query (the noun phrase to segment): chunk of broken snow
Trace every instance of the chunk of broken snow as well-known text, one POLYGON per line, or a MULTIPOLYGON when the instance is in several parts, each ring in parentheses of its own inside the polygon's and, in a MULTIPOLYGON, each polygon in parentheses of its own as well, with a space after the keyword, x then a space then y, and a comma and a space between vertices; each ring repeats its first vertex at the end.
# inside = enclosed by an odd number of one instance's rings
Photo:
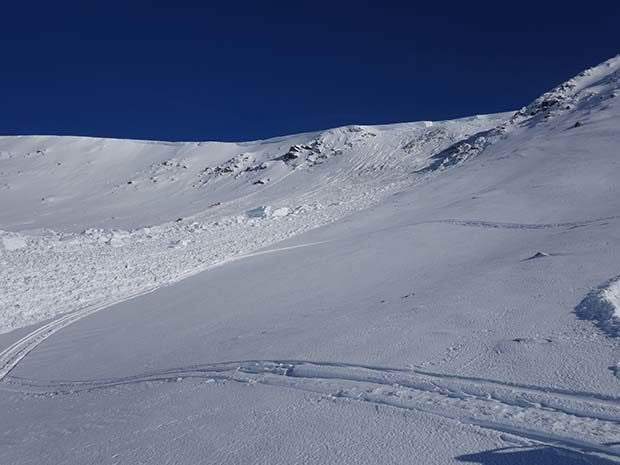
POLYGON ((620 336, 620 277, 619 275, 598 288, 592 291, 580 302, 576 308, 577 315, 585 319, 597 321, 600 327, 606 331, 609 335, 620 336))
POLYGON ((618 320, 620 320, 620 279, 617 279, 608 286, 603 293, 603 298, 613 307, 614 311, 613 316, 618 320))
POLYGON ((174 240, 170 242, 168 247, 171 248, 183 248, 187 246, 190 242, 191 241, 185 240, 174 240))
POLYGON ((129 237, 129 233, 125 231, 111 231, 111 236, 107 242, 110 246, 115 247, 121 247, 125 245, 127 240, 129 237))
POLYGON ((271 216, 272 212, 272 207, 270 206, 261 206, 248 211, 246 213, 249 218, 263 218, 271 216))
POLYGON ((121 247, 125 245, 125 243, 123 239, 115 236, 112 236, 107 242, 110 246, 115 247, 121 247))
POLYGON ((27 247, 27 243, 25 239, 15 236, 4 236, 1 240, 3 246, 5 250, 10 251, 21 249, 27 247))
POLYGON ((283 217, 289 215, 291 211, 290 210, 288 207, 282 207, 273 211, 272 214, 273 217, 283 217))

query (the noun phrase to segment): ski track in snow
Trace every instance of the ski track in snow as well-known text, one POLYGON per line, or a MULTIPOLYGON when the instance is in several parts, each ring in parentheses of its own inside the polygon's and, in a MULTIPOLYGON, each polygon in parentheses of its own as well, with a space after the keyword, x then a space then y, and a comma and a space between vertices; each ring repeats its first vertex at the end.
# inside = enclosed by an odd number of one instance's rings
MULTIPOLYGON (((166 382, 189 382, 225 388, 232 383, 304 391, 320 396, 315 401, 358 402, 416 412, 550 446, 620 459, 620 396, 532 385, 454 374, 340 362, 293 360, 253 360, 221 362, 166 369, 112 378, 73 380, 43 380, 12 376, 12 370, 45 340, 74 322, 118 303, 153 291, 209 269, 249 257, 316 245, 322 242, 263 250, 269 245, 332 222, 373 205, 428 178, 414 173, 432 173, 474 157, 517 127, 532 127, 578 108, 587 112, 618 96, 619 56, 543 95, 505 122, 481 123, 468 119, 435 129, 406 124, 389 137, 371 128, 353 127, 327 131, 316 137, 298 135, 286 154, 278 146, 273 154, 258 143, 227 145, 214 165, 191 151, 201 144, 168 144, 176 150, 146 167, 137 165, 115 181, 113 190, 99 186, 97 201, 138 192, 156 192, 154 185, 174 185, 176 175, 194 183, 185 203, 202 205, 208 193, 222 195, 217 187, 229 178, 232 197, 217 197, 206 209, 186 210, 178 221, 127 231, 94 229, 66 234, 47 230, 35 235, 0 231, 0 322, 0 333, 56 316, 0 352, 0 389, 26 396, 78 396, 97 390, 133 390, 138 384, 153 387, 166 382), (260 214, 273 204, 286 212, 280 215, 260 214), (306 172, 317 175, 313 184, 296 175, 306 172), (335 167, 327 171, 313 169, 329 161, 335 167), (283 166, 290 155, 299 161, 283 166), (273 176, 263 181, 259 172, 273 176)), ((59 153, 34 150, 0 152, 7 167, 0 188, 19 192, 20 181, 39 194, 36 172, 48 173, 50 167, 61 169, 61 161, 45 162, 59 153)), ((439 225, 522 232, 569 230, 619 220, 620 215, 553 223, 497 222, 479 219, 421 219, 406 226, 439 225)), ((575 309, 579 317, 596 320, 610 335, 618 335, 620 312, 620 277, 616 277, 589 293, 575 309)), ((40 213, 63 196, 29 195, 40 213)), ((9 224, 28 225, 31 220, 17 215, 9 224)), ((589 113, 581 113, 584 118, 574 128, 590 124, 589 113)), ((75 138, 70 140, 94 149, 86 139, 75 138)), ((82 158, 68 156, 64 163, 82 158)), ((185 192, 180 188, 162 192, 185 192)), ((126 147, 146 144, 131 142, 126 147)), ((166 144, 152 143, 154 149, 166 144)), ((620 378, 620 367, 613 372, 620 378)), ((83 206, 72 211, 89 210, 83 206)))
POLYGON ((545 444, 620 458, 620 448, 611 446, 620 436, 620 398, 584 392, 574 392, 535 386, 504 383, 499 381, 464 377, 424 371, 332 362, 317 362, 297 360, 250 360, 190 366, 124 377, 90 380, 60 381, 44 381, 8 376, 1 383, 2 389, 37 395, 76 395, 80 392, 134 385, 140 383, 180 382, 184 380, 202 380, 209 383, 232 381, 252 385, 258 384, 300 390, 320 394, 331 400, 360 401, 433 415, 489 430, 506 433, 545 444))
MULTIPOLYGON (((337 221, 350 214, 377 204, 392 194, 409 189, 435 174, 413 176, 407 167, 424 166, 424 158, 448 147, 466 134, 497 124, 502 118, 495 117, 485 124, 474 118, 423 129, 415 125, 395 130, 395 134, 357 127, 327 131, 312 141, 326 145, 322 152, 327 158, 320 164, 336 162, 333 169, 313 171, 315 162, 309 158, 298 166, 291 167, 260 189, 225 200, 182 220, 129 231, 88 229, 82 233, 61 234, 48 231, 42 235, 27 235, 0 230, 0 332, 5 332, 64 314, 97 306, 105 306, 179 280, 186 276, 238 255, 249 253, 315 228, 337 221), (289 189, 274 203, 290 212, 281 217, 249 218, 247 214, 248 199, 254 198, 257 206, 261 206, 261 193, 272 191, 296 174, 301 181, 308 173, 314 173, 321 180, 296 192, 289 189), (331 149, 341 154, 327 156, 331 149)), ((442 219, 433 222, 461 226, 493 229, 532 230, 579 227, 616 217, 595 220, 539 224, 497 222, 482 220, 442 219)), ((173 160, 180 161, 174 158, 161 162, 167 167, 173 160)), ((238 154, 222 166, 237 160, 238 154)))
POLYGON ((308 247, 324 243, 325 242, 315 242, 291 246, 278 248, 246 254, 231 258, 202 269, 198 269, 179 277, 178 280, 141 291, 128 297, 124 297, 120 298, 115 301, 107 301, 101 304, 88 307, 65 315, 42 326, 33 331, 12 344, 0 353, 0 382, 19 364, 19 362, 39 345, 54 334, 69 325, 94 313, 109 307, 115 304, 152 292, 160 288, 174 283, 198 273, 210 269, 232 262, 255 256, 300 248, 308 247))
POLYGON ((496 229, 525 230, 558 229, 573 229, 599 223, 618 219, 620 216, 611 216, 602 218, 570 222, 552 223, 521 223, 499 222, 472 220, 467 220, 449 219, 433 221, 429 223, 439 223, 456 225, 461 226, 496 229))
MULTIPOLYGON (((102 302, 68 313, 63 316, 44 325, 17 341, 0 353, 0 381, 8 375, 18 364, 23 358, 45 340, 57 332, 71 324, 96 312, 121 302, 149 293, 166 286, 173 284, 203 271, 235 261, 259 255, 321 244, 322 242, 279 248, 263 251, 243 254, 223 259, 218 262, 195 268, 179 274, 169 281, 141 288, 132 293, 126 293, 115 299, 108 299, 102 302)), ((446 224, 458 226, 513 230, 533 230, 565 228, 575 228, 612 220, 620 218, 617 216, 571 222, 534 224, 520 223, 494 222, 487 221, 450 219, 424 221, 412 225, 417 226, 428 224, 446 224)), ((609 317, 614 323, 613 327, 615 332, 617 318, 609 317)), ((599 293, 596 293, 597 302, 600 302, 599 293)), ((593 297, 591 296, 584 301, 590 302, 593 297)), ((577 311, 581 308, 586 304, 581 304, 577 311)), ((593 315, 590 319, 597 319, 593 315)))
POLYGON ((241 143, 164 143, 83 138, 15 137, 0 138, 6 166, 0 171, 0 178, 14 184, 16 202, 6 202, 8 225, 28 226, 33 219, 21 217, 21 211, 40 212, 39 221, 62 225, 59 231, 34 227, 32 234, 0 231, 0 332, 6 332, 67 313, 129 297, 148 289, 176 281, 182 276, 237 255, 249 253, 375 205, 392 194, 409 188, 427 177, 411 175, 411 169, 425 165, 427 157, 465 137, 503 122, 510 114, 500 114, 432 124, 418 123, 372 127, 352 126, 264 141, 241 143), (134 230, 88 229, 78 234, 76 224, 87 229, 94 219, 136 216, 134 230), (289 213, 277 217, 251 218, 246 212, 263 206, 284 207, 289 213), (54 176, 67 176, 77 182, 66 193, 54 176), (151 203, 156 203, 165 211, 153 216, 151 203), (174 218, 178 214, 183 220, 160 224, 161 218, 174 218), (270 178, 264 186, 256 187, 254 180, 270 178), (284 160, 285 155, 295 151, 294 160, 284 160), (75 213, 82 211, 90 217, 88 221, 75 213), (89 182, 84 183, 83 172, 88 172, 89 182), (14 207, 28 201, 19 211, 14 207), (141 212, 145 204, 149 213, 141 212), (73 232, 60 232, 64 227, 73 232))
POLYGON ((105 305, 134 296, 148 290, 177 281, 211 266, 268 246, 322 225, 330 223, 377 201, 382 196, 361 195, 350 198, 349 202, 326 206, 319 202, 303 205, 281 218, 248 218, 241 215, 216 221, 188 221, 182 224, 171 224, 131 231, 90 231, 60 239, 56 237, 19 237, 28 244, 18 249, 4 252, 0 249, 0 285, 4 291, 0 296, 0 333, 59 315, 59 308, 64 313, 96 305, 105 305))

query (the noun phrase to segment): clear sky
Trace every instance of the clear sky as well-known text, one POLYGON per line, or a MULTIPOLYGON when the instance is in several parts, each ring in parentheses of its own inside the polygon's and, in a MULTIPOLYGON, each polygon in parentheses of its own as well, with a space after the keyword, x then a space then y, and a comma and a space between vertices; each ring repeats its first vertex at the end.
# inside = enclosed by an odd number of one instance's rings
POLYGON ((136 1, 109 1, 53 2, 3 2, 0 14, 0 134, 64 134, 172 140, 248 140, 357 123, 370 124, 423 120, 436 120, 517 109, 543 92, 588 67, 620 53, 620 1, 417 2, 273 1, 236 2, 136 1))

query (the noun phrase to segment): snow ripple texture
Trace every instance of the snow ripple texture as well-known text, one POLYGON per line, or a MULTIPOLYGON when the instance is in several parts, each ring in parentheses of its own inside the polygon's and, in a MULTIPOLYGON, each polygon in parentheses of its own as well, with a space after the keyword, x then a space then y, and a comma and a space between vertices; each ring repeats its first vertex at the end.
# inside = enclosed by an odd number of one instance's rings
POLYGON ((163 382, 202 381, 208 384, 234 382, 250 385, 258 384, 317 393, 332 401, 355 401, 424 413, 538 442, 583 452, 593 452, 615 458, 620 457, 620 452, 615 445, 620 432, 620 410, 618 399, 593 393, 556 390, 530 385, 521 385, 480 378, 473 378, 415 370, 332 362, 321 362, 297 360, 248 360, 189 366, 119 378, 88 380, 41 381, 17 377, 6 377, 0 386, 4 389, 28 393, 34 395, 72 395, 85 391, 120 388, 146 383, 152 385, 163 382))

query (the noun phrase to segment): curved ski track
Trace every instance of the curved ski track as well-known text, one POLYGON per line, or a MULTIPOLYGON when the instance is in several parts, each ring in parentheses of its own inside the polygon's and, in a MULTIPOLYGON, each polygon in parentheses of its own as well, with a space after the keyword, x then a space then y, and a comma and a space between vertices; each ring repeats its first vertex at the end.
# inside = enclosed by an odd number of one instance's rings
POLYGON ((425 223, 448 224, 460 226, 484 228, 497 229, 522 230, 564 229, 573 229, 590 225, 618 219, 620 216, 610 216, 596 219, 569 222, 551 223, 521 223, 497 222, 474 220, 445 219, 439 220, 429 221, 425 223))
POLYGON ((125 296, 115 300, 109 300, 65 315, 38 328, 12 344, 0 353, 0 382, 18 365, 21 360, 45 340, 57 332, 71 324, 96 312, 128 300, 153 292, 158 289, 175 283, 199 273, 232 262, 256 256, 322 244, 322 241, 272 249, 235 256, 205 267, 188 272, 178 279, 125 296))
MULTIPOLYGON (((25 356, 45 340, 63 328, 91 314, 116 304, 154 291, 160 288, 177 282, 203 271, 223 265, 229 262, 235 261, 254 256, 320 244, 324 242, 318 242, 251 253, 230 258, 203 268, 190 271, 176 280, 143 290, 133 294, 123 296, 118 299, 97 304, 65 315, 44 325, 17 341, 0 353, 0 382, 10 373, 25 356)), ((447 224, 459 226, 515 230, 533 230, 565 228, 571 229, 612 220, 619 219, 620 215, 601 218, 571 222, 532 224, 451 219, 431 220, 411 224, 414 226, 428 224, 447 224)))
POLYGON ((429 414, 461 423, 516 436, 554 446, 620 458, 620 448, 611 446, 620 436, 620 397, 604 396, 593 393, 549 389, 542 387, 504 383, 499 381, 464 377, 413 370, 343 363, 294 360, 250 360, 190 366, 118 378, 66 381, 43 381, 7 376, 2 383, 3 389, 36 394, 72 395, 77 393, 139 383, 180 382, 184 380, 227 381, 300 390, 320 394, 331 400, 359 401, 429 414))
MULTIPOLYGON (((614 446, 620 434, 620 397, 503 382, 494 380, 414 370, 331 362, 319 362, 296 360, 255 360, 197 365, 116 378, 85 380, 45 381, 9 376, 10 371, 30 352, 46 339, 68 325, 117 302, 105 302, 64 316, 44 325, 22 338, 0 353, 0 389, 25 393, 49 395, 71 394, 132 384, 189 380, 228 381, 294 389, 321 394, 329 399, 353 400, 424 413, 493 431, 509 434, 541 443, 583 452, 601 454, 616 459, 620 459, 620 448, 614 446)), ((458 226, 519 230, 570 229, 620 218, 614 216, 574 222, 538 224, 507 223, 450 219, 427 221, 415 224, 450 224, 458 226)), ((319 242, 258 252, 231 258, 208 268, 252 256, 319 244, 319 242)), ((154 291, 150 289, 119 301, 154 291)), ((191 275, 203 270, 187 273, 191 275)))

